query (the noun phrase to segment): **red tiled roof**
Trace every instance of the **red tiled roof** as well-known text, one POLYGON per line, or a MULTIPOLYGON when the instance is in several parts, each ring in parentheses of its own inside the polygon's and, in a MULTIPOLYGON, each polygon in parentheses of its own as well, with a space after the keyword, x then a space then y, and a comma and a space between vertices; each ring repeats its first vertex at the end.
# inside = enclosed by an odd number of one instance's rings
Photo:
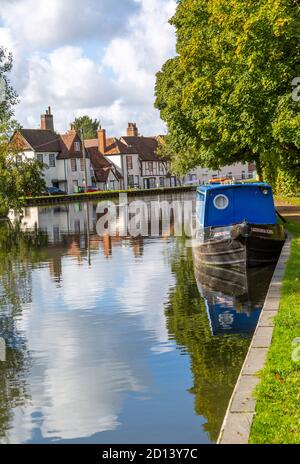
POLYGON ((35 129, 21 129, 15 133, 14 137, 21 148, 26 150, 31 149, 37 152, 51 152, 58 153, 57 159, 82 158, 82 150, 76 152, 74 143, 77 141, 80 142, 80 136, 74 131, 70 131, 67 133, 61 135, 49 130, 35 129))
POLYGON ((140 158, 144 161, 159 161, 160 159, 156 154, 158 146, 158 142, 156 137, 129 136, 128 136, 123 136, 122 139, 128 146, 133 147, 135 153, 139 154, 140 158))
POLYGON ((60 152, 61 148, 60 147, 60 136, 54 132, 49 130, 33 129, 20 129, 19 132, 25 140, 30 146, 34 151, 51 152, 60 152))
MULTIPOLYGON (((120 140, 114 137, 112 138, 107 138, 106 141, 106 146, 105 155, 109 155, 130 154, 136 154, 136 152, 134 148, 128 146, 120 140)), ((91 139, 85 141, 85 145, 87 148, 92 147, 98 147, 98 139, 91 139)))
POLYGON ((98 151, 98 147, 87 147, 87 151, 90 157, 92 166, 94 170, 95 176, 97 182, 106 183, 110 172, 113 172, 114 176, 118 179, 122 179, 122 176, 111 162, 102 154, 98 151))
POLYGON ((75 142, 79 142, 81 148, 81 140, 79 136, 76 131, 69 131, 69 132, 60 136, 60 144, 61 148, 60 153, 57 158, 58 159, 80 158, 82 158, 82 149, 79 150, 81 151, 75 151, 75 142))

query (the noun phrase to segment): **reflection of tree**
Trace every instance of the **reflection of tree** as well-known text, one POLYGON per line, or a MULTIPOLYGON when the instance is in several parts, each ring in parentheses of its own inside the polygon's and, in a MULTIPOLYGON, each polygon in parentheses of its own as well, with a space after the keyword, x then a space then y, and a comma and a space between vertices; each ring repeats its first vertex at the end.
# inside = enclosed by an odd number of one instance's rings
POLYGON ((41 261, 43 257, 39 248, 47 243, 47 237, 40 232, 25 233, 20 230, 18 226, 12 227, 9 222, 3 220, 0 224, 0 336, 4 338, 7 346, 5 362, 0 362, 0 439, 4 437, 10 421, 13 408, 24 404, 26 397, 26 372, 29 360, 26 343, 17 327, 17 321, 21 314, 23 305, 31 301, 31 277, 30 266, 41 261))
POLYGON ((211 440, 216 441, 232 391, 248 349, 249 339, 236 336, 212 336, 204 302, 200 297, 195 279, 192 254, 191 249, 186 249, 185 253, 181 252, 171 266, 176 278, 176 286, 171 292, 168 306, 166 310, 167 322, 170 337, 174 338, 179 346, 191 356, 191 367, 194 380, 194 384, 190 391, 195 397, 195 413, 208 419, 204 429, 209 433, 211 440))

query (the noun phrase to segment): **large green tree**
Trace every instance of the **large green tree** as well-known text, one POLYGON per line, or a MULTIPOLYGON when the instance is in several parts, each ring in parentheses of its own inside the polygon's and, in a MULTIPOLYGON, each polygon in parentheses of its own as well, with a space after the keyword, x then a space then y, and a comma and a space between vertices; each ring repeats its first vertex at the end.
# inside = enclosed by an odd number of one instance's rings
POLYGON ((156 91, 156 107, 160 110, 162 118, 167 122, 169 133, 167 140, 175 170, 180 173, 198 165, 215 168, 238 161, 256 161, 259 173, 264 173, 268 180, 281 185, 290 183, 294 186, 300 179, 300 103, 292 99, 292 80, 300 74, 300 1, 293 0, 181 0, 171 21, 177 31, 177 56, 167 62, 157 76, 156 91))
POLYGON ((97 132, 100 127, 100 121, 96 119, 93 119, 86 115, 75 119, 73 123, 72 124, 75 128, 77 130, 83 129, 85 139, 92 139, 97 138, 97 132))
POLYGON ((33 160, 23 159, 18 156, 19 148, 12 140, 11 136, 18 125, 13 119, 13 108, 17 101, 17 96, 9 81, 8 75, 12 68, 12 56, 0 47, 0 219, 7 216, 10 209, 19 209, 22 204, 21 196, 37 195, 45 188, 45 184, 42 174, 43 165, 33 160))

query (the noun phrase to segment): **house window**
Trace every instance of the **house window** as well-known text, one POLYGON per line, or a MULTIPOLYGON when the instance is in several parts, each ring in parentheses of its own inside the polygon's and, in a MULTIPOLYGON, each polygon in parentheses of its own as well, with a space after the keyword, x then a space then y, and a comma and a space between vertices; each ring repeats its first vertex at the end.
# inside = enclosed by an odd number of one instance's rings
POLYGON ((37 154, 37 161, 42 164, 43 164, 43 154, 37 154))
POLYGON ((148 167, 149 173, 153 173, 153 162, 148 162, 148 167))
POLYGON ((135 185, 139 187, 139 177, 137 174, 135 177, 135 185))
POLYGON ((86 170, 84 168, 84 160, 82 157, 80 160, 80 170, 82 171, 86 170))
POLYGON ((159 163, 159 172, 162 173, 164 172, 164 165, 161 163, 159 163))
POLYGON ((195 174, 189 174, 189 181, 192 182, 197 182, 197 175, 195 174))
POLYGON ((134 177, 133 175, 129 175, 128 178, 128 185, 131 187, 135 186, 134 185, 134 177))
POLYGON ((74 143, 74 148, 75 152, 80 152, 81 148, 81 143, 77 141, 74 143))
POLYGON ((155 188, 156 188, 155 178, 151 178, 150 177, 149 182, 150 189, 155 188))
POLYGON ((246 172, 244 171, 242 171, 242 179, 246 179, 246 172))
POLYGON ((22 155, 16 155, 16 164, 18 165, 22 163, 22 155))
POLYGON ((76 172, 77 170, 77 168, 76 159, 71 159, 71 166, 72 172, 76 172))
POLYGON ((132 156, 127 156, 127 168, 128 170, 132 170, 133 168, 133 163, 132 156))
POLYGON ((160 187, 164 187, 165 186, 164 183, 165 185, 164 181, 164 177, 160 177, 159 179, 159 183, 160 187))
POLYGON ((228 178, 231 179, 233 179, 233 173, 231 172, 228 173, 228 178))
POLYGON ((51 167, 55 167, 56 165, 55 159, 55 155, 54 154, 50 154, 49 157, 49 166, 51 167))

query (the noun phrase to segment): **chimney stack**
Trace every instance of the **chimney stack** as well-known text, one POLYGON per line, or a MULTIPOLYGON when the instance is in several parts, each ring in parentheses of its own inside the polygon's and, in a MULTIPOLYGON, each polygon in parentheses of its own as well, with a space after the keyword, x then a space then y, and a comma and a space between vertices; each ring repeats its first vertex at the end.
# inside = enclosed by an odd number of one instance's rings
POLYGON ((106 131, 100 127, 100 128, 98 131, 98 148, 101 153, 104 154, 106 149, 106 131))
POLYGON ((138 133, 138 129, 136 123, 128 123, 127 134, 127 136, 133 136, 137 137, 139 135, 138 133))
POLYGON ((53 116, 51 113, 51 108, 49 105, 48 110, 46 110, 46 113, 41 115, 41 129, 44 130, 49 130, 54 131, 54 125, 53 116))

